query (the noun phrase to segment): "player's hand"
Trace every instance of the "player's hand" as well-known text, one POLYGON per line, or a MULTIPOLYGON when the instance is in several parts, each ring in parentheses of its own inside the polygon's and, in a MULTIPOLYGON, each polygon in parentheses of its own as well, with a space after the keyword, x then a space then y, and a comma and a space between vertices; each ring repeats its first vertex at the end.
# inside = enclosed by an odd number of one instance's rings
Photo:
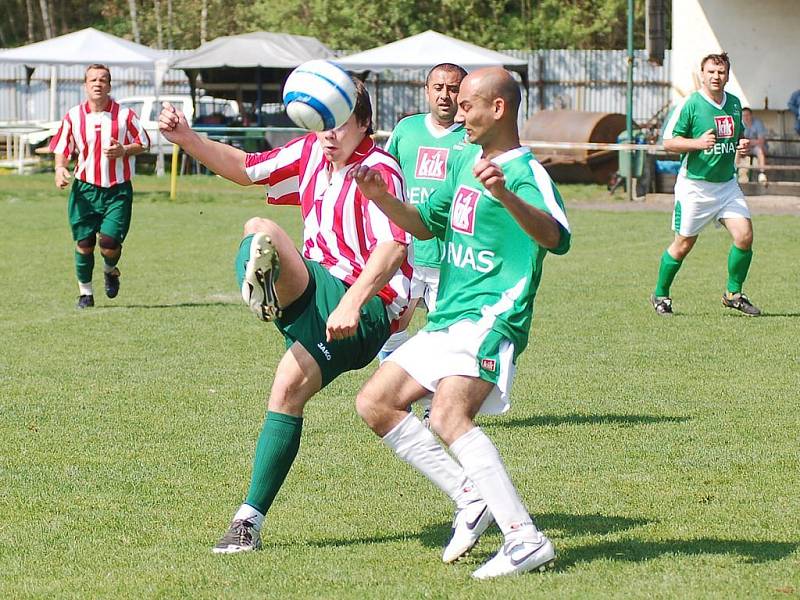
POLYGON ((486 159, 480 159, 475 165, 473 169, 473 173, 476 178, 493 196, 498 198, 506 191, 505 178, 502 169, 496 164, 486 159))
POLYGON ((750 140, 747 138, 741 138, 738 143, 737 148, 737 153, 741 156, 746 156, 750 148, 750 140))
POLYGON ((715 130, 711 128, 704 133, 698 140, 699 150, 708 150, 712 148, 716 142, 715 130))
POLYGON ((66 167, 57 166, 55 169, 55 184, 59 189, 63 189, 67 187, 71 178, 69 171, 66 167))
POLYGON ((108 158, 115 159, 123 157, 125 154, 125 149, 123 145, 118 142, 119 141, 111 137, 110 141, 110 145, 103 150, 104 155, 108 158))
POLYGON ((176 144, 181 145, 192 132, 184 114, 168 102, 163 102, 161 111, 158 121, 160 133, 169 141, 176 144))
POLYGON ((359 189, 363 195, 372 200, 379 198, 388 191, 388 187, 380 172, 365 165, 356 165, 348 171, 347 176, 355 181, 359 189))
POLYGON ((326 341, 339 340, 354 336, 357 330, 360 313, 360 308, 351 306, 346 300, 340 303, 331 313, 328 318, 326 324, 326 341))

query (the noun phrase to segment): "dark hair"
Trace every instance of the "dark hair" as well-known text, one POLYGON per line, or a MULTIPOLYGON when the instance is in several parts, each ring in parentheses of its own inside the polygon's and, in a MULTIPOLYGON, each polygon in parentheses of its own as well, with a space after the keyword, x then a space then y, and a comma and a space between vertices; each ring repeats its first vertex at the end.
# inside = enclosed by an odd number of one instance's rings
POLYGON ((752 112, 751 108, 747 107, 744 107, 741 109, 743 113, 744 112, 746 111, 752 113, 752 112))
POLYGON ((702 71, 706 62, 710 61, 716 64, 721 64, 725 65, 727 71, 730 72, 730 61, 726 51, 718 54, 710 54, 704 57, 701 61, 701 71, 702 71))
POLYGON ((88 66, 85 71, 84 77, 84 81, 86 81, 86 76, 88 75, 88 71, 93 69, 98 70, 105 70, 108 75, 108 81, 111 82, 111 75, 109 67, 106 65, 98 63, 95 63, 88 66))
POLYGON ((363 82, 355 76, 351 75, 354 84, 356 89, 356 100, 354 110, 354 114, 359 125, 367 125, 366 135, 371 135, 374 133, 373 124, 373 114, 371 102, 369 94, 363 82))
POLYGON ((426 77, 425 84, 426 88, 429 85, 430 79, 432 75, 435 71, 440 70, 447 72, 453 72, 459 74, 459 81, 463 80, 467 75, 467 71, 462 67, 453 63, 440 63, 431 68, 426 77))

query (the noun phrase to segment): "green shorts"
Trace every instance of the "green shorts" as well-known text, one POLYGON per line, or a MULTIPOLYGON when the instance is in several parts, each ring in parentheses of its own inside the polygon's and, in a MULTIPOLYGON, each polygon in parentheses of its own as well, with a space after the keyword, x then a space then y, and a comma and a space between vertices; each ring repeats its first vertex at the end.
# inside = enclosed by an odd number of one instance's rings
POLYGON ((390 323, 383 301, 376 295, 362 307, 357 332, 353 337, 326 342, 326 323, 329 316, 339 303, 348 288, 346 284, 332 275, 318 263, 304 259, 310 276, 309 284, 301 296, 282 311, 282 316, 274 321, 285 338, 287 350, 295 342, 300 343, 311 355, 319 366, 322 374, 322 388, 344 372, 362 368, 372 361, 390 335, 390 323))
POLYGON ((130 180, 108 188, 104 188, 75 179, 72 185, 68 203, 68 215, 73 237, 77 241, 90 237, 99 232, 116 240, 121 244, 124 240, 129 230, 132 211, 132 186, 130 180))

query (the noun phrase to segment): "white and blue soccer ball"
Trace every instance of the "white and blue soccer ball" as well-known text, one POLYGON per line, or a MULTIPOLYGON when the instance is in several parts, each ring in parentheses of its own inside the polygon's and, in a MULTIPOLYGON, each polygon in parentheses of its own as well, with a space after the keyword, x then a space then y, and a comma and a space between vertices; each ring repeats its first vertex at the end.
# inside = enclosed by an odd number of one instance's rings
POLYGON ((300 127, 313 131, 324 131, 341 126, 351 115, 355 106, 356 90, 350 75, 338 65, 326 60, 317 59, 305 62, 293 70, 285 83, 283 91, 283 99, 288 116, 300 127))

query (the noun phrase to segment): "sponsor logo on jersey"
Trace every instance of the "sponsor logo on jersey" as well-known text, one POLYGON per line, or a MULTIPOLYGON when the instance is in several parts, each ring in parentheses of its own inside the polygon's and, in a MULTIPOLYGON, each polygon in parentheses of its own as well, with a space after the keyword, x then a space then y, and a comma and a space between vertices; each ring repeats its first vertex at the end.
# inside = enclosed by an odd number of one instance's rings
POLYGON ((728 115, 716 116, 714 118, 717 132, 716 137, 719 138, 732 138, 734 135, 734 120, 732 116, 728 115))
POLYGON ((736 152, 736 145, 731 141, 729 142, 721 142, 715 143, 713 147, 709 149, 706 149, 702 152, 707 155, 711 154, 716 155, 734 153, 736 152))
POLYGON ((481 368, 487 371, 494 372, 496 371, 496 359, 481 359, 481 368))
POLYGON ((475 251, 472 247, 463 245, 450 241, 447 245, 446 252, 444 260, 457 267, 462 268, 468 268, 481 273, 489 273, 494 267, 494 261, 495 253, 487 249, 475 251))
POLYGON ((453 200, 451 216, 451 226, 453 230, 470 235, 474 235, 475 215, 478 200, 482 193, 478 190, 462 185, 458 189, 453 200))
POLYGON ((446 167, 449 150, 445 148, 435 148, 420 146, 418 151, 415 174, 416 179, 423 179, 444 180, 446 176, 446 167))

